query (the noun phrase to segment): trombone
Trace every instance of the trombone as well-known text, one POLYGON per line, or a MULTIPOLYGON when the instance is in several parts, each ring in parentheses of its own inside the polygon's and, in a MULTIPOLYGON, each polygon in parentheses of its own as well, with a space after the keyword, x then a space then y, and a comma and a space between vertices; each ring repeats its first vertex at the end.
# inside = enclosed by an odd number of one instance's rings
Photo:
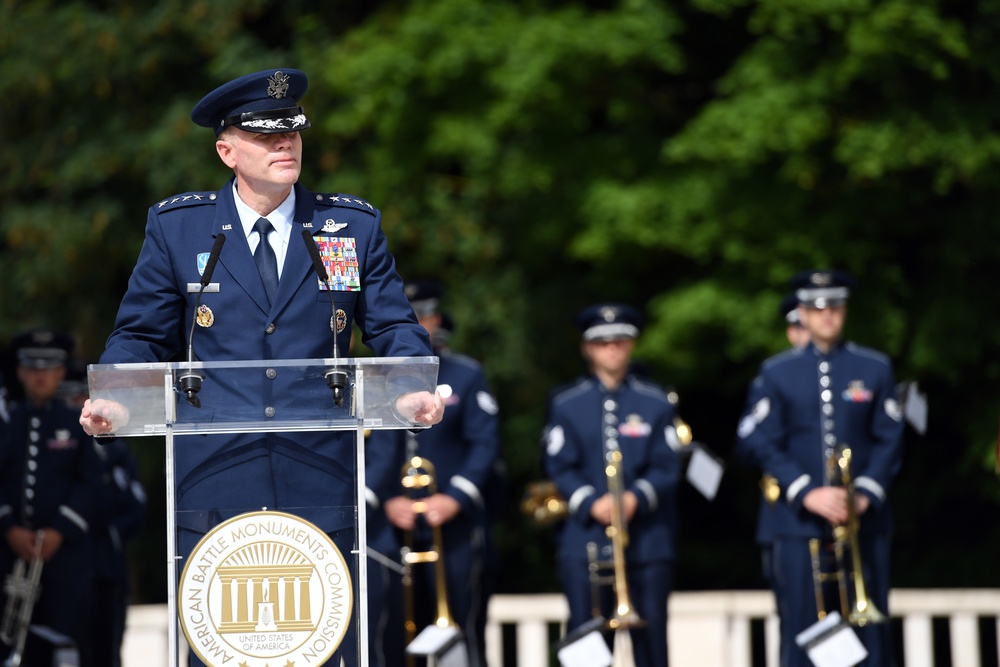
POLYGON ((870 624, 885 622, 887 619, 868 596, 864 580, 859 535, 860 521, 855 509, 855 488, 851 470, 852 450, 845 446, 827 462, 831 468, 839 469, 841 481, 847 492, 847 523, 833 528, 833 546, 836 562, 836 571, 828 573, 822 571, 820 552, 820 540, 816 538, 810 539, 809 546, 818 619, 822 620, 827 614, 823 591, 823 583, 830 580, 837 580, 842 615, 850 625, 861 627, 870 624), (854 583, 853 607, 849 601, 848 578, 854 583), (845 549, 850 551, 851 567, 849 572, 844 555, 845 549))
MULTIPOLYGON (((417 623, 415 615, 414 588, 412 565, 424 563, 433 563, 436 583, 437 618, 434 624, 441 628, 457 627, 448 606, 444 563, 442 533, 439 525, 431 526, 433 542, 432 547, 425 551, 414 551, 413 531, 404 531, 404 545, 401 550, 403 570, 404 603, 406 643, 410 644, 417 636, 417 623)), ((403 466, 401 483, 404 489, 413 497, 418 493, 424 498, 437 492, 435 467, 428 459, 415 455, 403 466)), ((425 500, 416 499, 412 507, 417 514, 425 514, 428 508, 425 500)))
POLYGON ((623 513, 622 453, 617 448, 607 452, 605 469, 609 492, 613 500, 610 525, 605 528, 606 535, 610 538, 612 547, 612 559, 610 563, 598 560, 598 547, 593 541, 587 544, 592 600, 595 618, 600 616, 599 585, 607 583, 612 584, 615 596, 615 612, 605 625, 612 630, 643 627, 645 622, 635 610, 630 600, 625 567, 625 550, 628 545, 629 536, 623 513), (606 577, 600 575, 600 570, 608 568, 613 569, 613 575, 606 577))
POLYGON ((44 531, 39 529, 36 534, 33 554, 30 565, 18 557, 11 573, 5 578, 3 586, 4 593, 8 596, 0 629, 0 639, 13 649, 5 665, 17 667, 21 664, 34 605, 40 593, 40 581, 44 562, 41 553, 44 531))

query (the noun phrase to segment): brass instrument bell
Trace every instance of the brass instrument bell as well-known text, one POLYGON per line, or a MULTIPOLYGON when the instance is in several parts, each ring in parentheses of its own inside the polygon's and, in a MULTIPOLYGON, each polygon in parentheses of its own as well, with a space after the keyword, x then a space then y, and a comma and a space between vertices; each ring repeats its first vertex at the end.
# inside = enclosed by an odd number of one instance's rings
POLYGON ((554 524, 564 519, 568 513, 568 506, 566 501, 559 492, 554 482, 550 480, 540 480, 528 484, 520 506, 522 512, 530 522, 540 527, 546 527, 554 524))

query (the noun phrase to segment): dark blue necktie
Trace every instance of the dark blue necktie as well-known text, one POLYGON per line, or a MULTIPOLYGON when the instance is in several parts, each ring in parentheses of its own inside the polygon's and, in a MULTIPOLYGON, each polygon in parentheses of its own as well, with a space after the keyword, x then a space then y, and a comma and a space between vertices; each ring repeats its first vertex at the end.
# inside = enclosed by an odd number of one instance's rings
POLYGON ((254 258, 270 303, 274 302, 278 286, 278 277, 276 256, 272 247, 268 240, 268 234, 274 229, 267 219, 262 217, 257 220, 253 229, 259 234, 260 239, 254 254, 254 258))

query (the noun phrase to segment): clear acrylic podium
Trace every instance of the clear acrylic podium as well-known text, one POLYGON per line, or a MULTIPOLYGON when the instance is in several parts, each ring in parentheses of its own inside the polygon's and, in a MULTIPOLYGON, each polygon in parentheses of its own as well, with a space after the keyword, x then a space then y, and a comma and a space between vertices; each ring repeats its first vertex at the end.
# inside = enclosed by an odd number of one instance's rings
MULTIPOLYGON (((397 400, 413 391, 436 391, 438 357, 372 358, 109 364, 89 366, 88 380, 92 405, 103 399, 124 409, 110 417, 116 437, 165 437, 167 512, 168 665, 178 667, 179 618, 178 584, 187 554, 208 563, 203 551, 191 550, 178 537, 207 534, 207 543, 215 525, 265 511, 301 518, 329 533, 332 525, 351 545, 340 549, 351 568, 353 607, 349 622, 355 631, 358 666, 368 667, 365 431, 375 429, 420 429, 397 400), (182 474, 198 459, 250 451, 271 437, 299 448, 301 458, 309 455, 309 443, 343 448, 340 462, 353 477, 353 484, 334 503, 307 506, 283 505, 282 499, 249 479, 230 491, 241 499, 236 506, 191 506, 181 491, 182 506, 178 507, 178 465, 182 474), (341 406, 336 405, 325 375, 333 369, 346 372, 348 380, 341 406), (195 407, 180 389, 179 379, 194 372, 201 379, 195 407)), ((207 663, 239 664, 241 653, 231 653, 236 642, 261 640, 273 664, 285 664, 282 642, 296 643, 302 633, 277 631, 282 626, 299 630, 311 612, 327 603, 311 597, 301 581, 286 574, 292 565, 283 564, 285 575, 270 574, 236 592, 219 572, 202 573, 203 581, 212 578, 216 599, 223 590, 226 610, 207 620, 197 635, 203 646, 190 647, 207 663), (220 627, 241 628, 240 633, 220 634, 220 627)), ((291 549, 276 548, 272 551, 301 551, 309 556, 304 546, 293 544, 291 549)), ((277 480, 277 485, 295 487, 301 480, 277 480)), ((184 631, 190 646, 194 636, 186 625, 184 631)), ((219 549, 227 543, 221 535, 215 539, 219 549)), ((304 578, 315 581, 319 567, 304 578)), ((227 573, 252 569, 228 567, 227 573)), ((318 554, 329 550, 322 546, 312 548, 318 554)), ((211 475, 202 484, 213 485, 211 475)), ((301 553, 297 569, 302 573, 301 553)))

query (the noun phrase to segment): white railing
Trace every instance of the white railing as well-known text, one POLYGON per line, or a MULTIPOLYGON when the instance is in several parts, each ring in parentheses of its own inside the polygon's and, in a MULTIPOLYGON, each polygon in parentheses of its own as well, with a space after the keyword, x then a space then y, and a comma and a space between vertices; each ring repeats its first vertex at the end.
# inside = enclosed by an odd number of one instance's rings
MULTIPOLYGON (((768 667, 777 667, 777 629, 772 595, 766 591, 719 591, 715 592, 679 592, 671 595, 669 606, 669 647, 671 664, 705 667, 751 667, 753 647, 752 623, 763 622, 764 648, 768 667)), ((902 619, 904 667, 934 667, 932 621, 936 618, 948 618, 952 666, 960 667, 981 667, 979 621, 983 616, 996 625, 1000 638, 1000 589, 903 589, 890 592, 890 609, 893 616, 902 619)), ((519 667, 550 667, 550 630, 554 625, 561 636, 568 613, 565 598, 558 594, 496 595, 491 598, 488 612, 487 657, 490 667, 504 666, 503 642, 504 626, 511 626, 516 637, 514 663, 519 667)), ((166 605, 130 606, 123 655, 123 667, 166 667, 166 605)))

